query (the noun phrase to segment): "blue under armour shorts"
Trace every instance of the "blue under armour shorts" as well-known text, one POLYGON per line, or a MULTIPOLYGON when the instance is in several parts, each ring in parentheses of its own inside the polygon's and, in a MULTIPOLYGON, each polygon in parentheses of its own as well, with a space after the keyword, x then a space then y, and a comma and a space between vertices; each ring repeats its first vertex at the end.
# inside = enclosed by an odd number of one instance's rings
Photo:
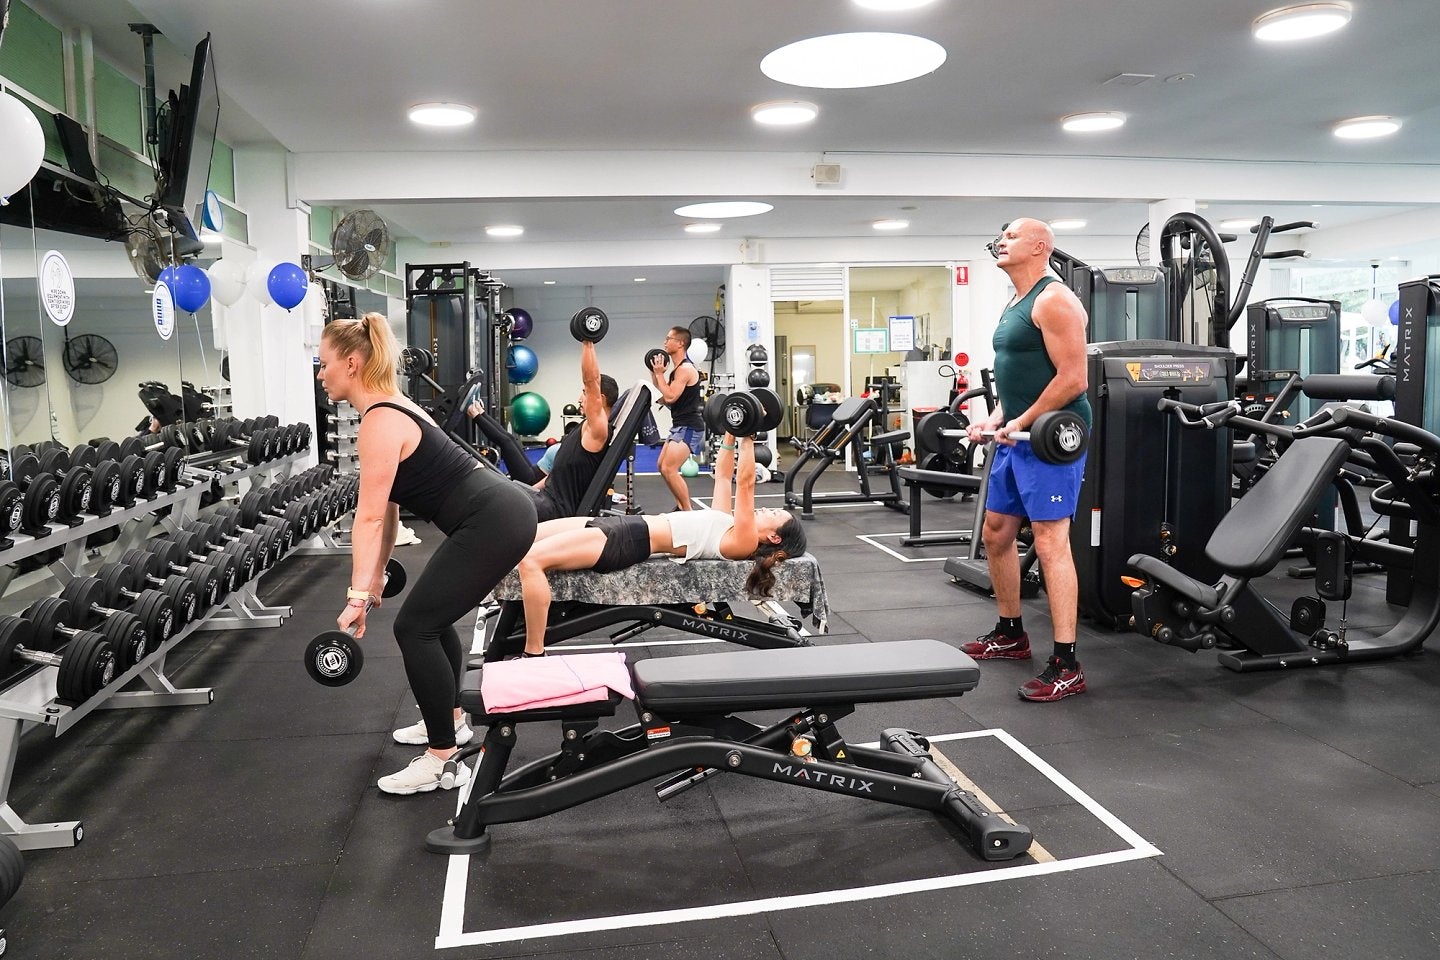
POLYGON ((671 429, 667 438, 667 442, 676 442, 684 444, 689 447, 691 454, 696 457, 700 456, 703 448, 704 432, 703 428, 699 428, 683 426, 676 426, 671 429))
POLYGON ((1086 455, 1069 464, 1050 464, 1036 458, 1029 441, 1019 441, 1012 447, 997 443, 990 471, 985 509, 998 513, 1027 517, 1032 521, 1057 520, 1074 517, 1083 475, 1086 455))

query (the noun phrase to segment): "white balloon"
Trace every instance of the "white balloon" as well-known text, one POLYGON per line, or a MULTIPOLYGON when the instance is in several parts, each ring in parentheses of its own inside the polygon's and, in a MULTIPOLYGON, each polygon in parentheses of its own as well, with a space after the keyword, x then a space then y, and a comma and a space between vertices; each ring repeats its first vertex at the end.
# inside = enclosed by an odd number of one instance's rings
POLYGON ((708 344, 706 340, 699 338, 693 338, 687 350, 687 357, 693 363, 702 363, 708 356, 708 344))
POLYGON ((263 306, 271 306, 274 302, 268 288, 268 281, 271 272, 278 263, 274 260, 266 258, 258 258, 245 269, 245 287, 250 296, 263 306))
POLYGON ((0 151, 0 200, 6 199, 29 183, 38 170, 44 155, 44 135, 37 119, 25 104, 8 93, 0 93, 0 143, 6 145, 0 151))
POLYGON ((214 299, 225 307, 233 306, 246 292, 246 268, 235 260, 221 259, 210 266, 207 272, 211 282, 211 294, 214 299))
POLYGON ((1361 317, 1368 324, 1373 327, 1381 326, 1388 322, 1388 309, 1384 302, 1372 299, 1363 304, 1360 310, 1361 317))

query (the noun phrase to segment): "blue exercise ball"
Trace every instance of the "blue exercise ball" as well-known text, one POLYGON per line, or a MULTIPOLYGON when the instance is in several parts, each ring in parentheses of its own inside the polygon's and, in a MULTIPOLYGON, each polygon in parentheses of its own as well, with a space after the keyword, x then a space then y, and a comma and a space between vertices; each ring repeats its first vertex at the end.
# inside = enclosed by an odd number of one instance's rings
POLYGON ((517 384, 527 384, 538 374, 538 355, 530 348, 521 344, 516 344, 509 347, 506 364, 507 375, 510 382, 517 384))
POLYGON ((551 417, 551 412, 546 400, 537 393, 527 391, 516 395, 510 403, 511 424, 516 433, 522 436, 534 436, 540 434, 547 426, 551 417))
POLYGON ((511 319, 510 340, 515 341, 521 341, 530 335, 533 330, 533 319, 529 313, 522 308, 513 308, 507 311, 511 319))

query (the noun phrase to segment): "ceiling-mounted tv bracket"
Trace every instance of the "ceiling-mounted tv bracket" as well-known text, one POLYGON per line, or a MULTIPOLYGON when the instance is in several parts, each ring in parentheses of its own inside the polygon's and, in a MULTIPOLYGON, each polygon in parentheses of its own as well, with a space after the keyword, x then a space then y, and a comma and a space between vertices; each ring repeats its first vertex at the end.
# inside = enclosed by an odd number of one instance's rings
POLYGON ((127 25, 131 31, 141 36, 144 53, 145 86, 144 91, 144 103, 146 122, 146 143, 153 148, 158 147, 159 139, 155 90, 155 66, 153 44, 154 35, 164 35, 151 23, 131 23, 127 25))

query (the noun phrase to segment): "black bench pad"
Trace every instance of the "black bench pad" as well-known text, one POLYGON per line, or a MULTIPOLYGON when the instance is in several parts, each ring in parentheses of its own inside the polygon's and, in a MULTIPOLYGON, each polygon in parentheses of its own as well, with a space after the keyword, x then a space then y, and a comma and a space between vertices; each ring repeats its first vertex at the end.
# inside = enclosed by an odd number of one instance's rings
POLYGON ((973 475, 922 469, 917 467, 905 466, 898 469, 898 477, 907 484, 918 483, 925 485, 931 485, 959 490, 978 491, 980 484, 980 477, 973 475))
POLYGON ((968 655, 938 640, 913 640, 765 650, 748 650, 691 656, 646 659, 632 665, 637 700, 663 716, 691 713, 731 712, 924 699, 959 695, 974 689, 979 681, 980 669, 968 655))

